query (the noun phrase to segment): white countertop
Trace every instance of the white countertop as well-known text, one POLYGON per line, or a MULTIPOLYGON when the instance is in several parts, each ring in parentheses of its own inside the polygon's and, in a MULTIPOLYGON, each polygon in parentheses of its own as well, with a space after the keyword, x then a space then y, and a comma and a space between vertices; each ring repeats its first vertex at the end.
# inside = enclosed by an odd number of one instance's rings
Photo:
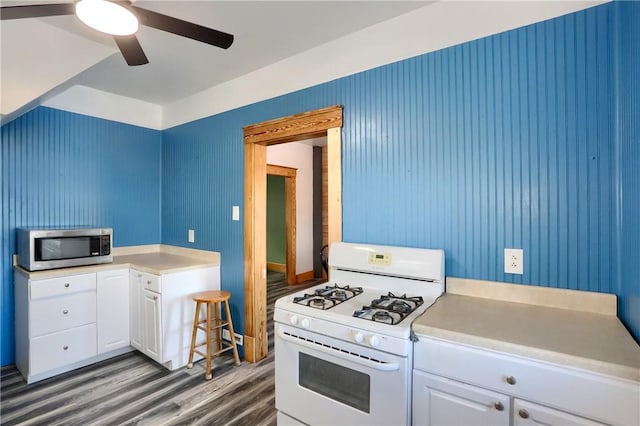
POLYGON ((413 323, 415 334, 435 337, 455 342, 544 361, 565 365, 636 381, 640 381, 640 348, 620 321, 616 315, 597 313, 586 311, 470 296, 462 294, 445 294, 413 323))
POLYGON ((114 257, 114 264, 122 265, 126 264, 137 270, 157 275, 162 275, 177 272, 209 266, 218 266, 220 262, 207 261, 200 258, 196 258, 160 252, 161 253, 149 253, 130 255, 118 256, 114 257))
POLYGON ((137 270, 157 275, 163 275, 187 270, 220 265, 220 254, 216 252, 210 252, 163 245, 154 245, 150 246, 139 246, 128 248, 114 248, 115 255, 112 263, 37 271, 30 272, 18 266, 14 266, 15 270, 27 276, 31 279, 43 279, 61 276, 120 269, 132 267, 137 270))

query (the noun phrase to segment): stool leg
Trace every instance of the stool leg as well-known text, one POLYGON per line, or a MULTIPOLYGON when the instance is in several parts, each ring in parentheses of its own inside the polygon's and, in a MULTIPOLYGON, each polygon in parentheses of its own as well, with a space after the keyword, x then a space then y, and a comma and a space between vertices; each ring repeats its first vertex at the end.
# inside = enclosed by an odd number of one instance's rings
POLYGON ((206 337, 206 366, 205 379, 209 381, 212 377, 211 366, 212 351, 211 353, 211 338, 212 340, 211 331, 211 303, 206 303, 206 337))
POLYGON ((216 324, 215 323, 216 329, 216 351, 219 351, 218 352, 222 349, 221 338, 221 328, 217 326, 220 325, 222 321, 220 313, 220 311, 218 303, 216 302, 217 303, 213 303, 214 309, 214 317, 216 324))
POLYGON ((200 302, 196 302, 195 313, 192 333, 190 349, 189 358, 187 366, 188 370, 193 367, 193 360, 197 334, 199 318, 200 306, 200 302))
POLYGON ((224 300, 225 307, 225 311, 228 323, 229 333, 230 331, 230 338, 233 349, 233 353, 236 365, 240 365, 240 362, 237 349, 233 327, 232 320, 230 312, 228 300, 224 300))

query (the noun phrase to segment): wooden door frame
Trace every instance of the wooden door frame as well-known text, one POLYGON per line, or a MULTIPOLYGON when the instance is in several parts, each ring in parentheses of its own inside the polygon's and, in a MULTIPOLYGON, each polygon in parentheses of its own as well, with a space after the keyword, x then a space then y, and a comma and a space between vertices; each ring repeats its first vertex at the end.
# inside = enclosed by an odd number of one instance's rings
POLYGON ((342 215, 341 200, 341 144, 342 106, 337 105, 329 107, 259 123, 244 127, 245 165, 244 229, 245 291, 245 360, 255 362, 266 357, 268 353, 266 314, 266 170, 266 147, 272 145, 327 136, 328 184, 328 233, 329 243, 341 240, 342 215))
POLYGON ((296 225, 296 181, 297 169, 289 167, 267 164, 266 169, 267 175, 282 176, 285 181, 285 228, 286 280, 288 285, 295 285, 297 282, 296 273, 297 275, 296 264, 296 225))

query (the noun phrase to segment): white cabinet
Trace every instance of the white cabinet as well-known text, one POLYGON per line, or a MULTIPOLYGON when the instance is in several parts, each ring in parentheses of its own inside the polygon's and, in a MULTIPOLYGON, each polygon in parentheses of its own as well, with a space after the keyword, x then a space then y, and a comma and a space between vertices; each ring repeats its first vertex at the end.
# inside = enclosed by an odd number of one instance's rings
POLYGON ((160 294, 145 289, 143 291, 142 306, 143 317, 142 321, 143 327, 143 347, 142 352, 151 358, 158 362, 162 362, 162 343, 161 330, 162 326, 161 309, 162 303, 160 294))
POLYGON ((416 371, 414 375, 414 425, 449 425, 456 426, 495 425, 509 425, 511 402, 508 396, 427 373, 416 371))
POLYGON ((491 425, 574 424, 611 424, 615 425, 640 424, 640 411, 637 406, 640 399, 640 384, 634 381, 479 348, 430 337, 420 336, 414 347, 413 424, 419 425, 462 424, 491 425))
POLYGON ((129 346, 130 340, 129 332, 130 328, 129 283, 129 268, 110 271, 102 271, 97 273, 97 348, 99 354, 104 353, 120 348, 129 346))
POLYGON ((28 376, 37 376, 44 373, 70 365, 83 360, 88 359, 96 355, 96 324, 90 324, 61 331, 38 337, 31 339, 30 344, 30 350, 28 376))
POLYGON ((533 426, 537 425, 554 426, 569 426, 573 425, 604 426, 604 424, 558 410, 491 391, 486 389, 423 372, 414 371, 414 395, 413 424, 435 426, 439 425, 460 426, 533 426))
POLYGON ((56 276, 67 271, 52 271, 48 277, 45 273, 28 274, 16 267, 14 277, 16 344, 16 365, 29 384, 40 380, 127 352, 135 348, 172 370, 187 365, 195 305, 191 297, 196 292, 220 289, 220 266, 207 266, 165 274, 160 276, 115 265, 113 269, 96 268, 93 272, 56 276))
POLYGON ((16 365, 29 383, 58 373, 77 363, 97 355, 96 304, 96 273, 41 279, 29 279, 21 274, 15 274, 16 365))
POLYGON ((212 266, 159 275, 131 269, 130 281, 131 309, 131 323, 130 327, 131 345, 152 359, 160 363, 169 369, 174 370, 187 364, 195 309, 195 303, 192 299, 193 294, 202 291, 220 289, 220 271, 218 266, 212 266))
POLYGON ((159 276, 131 269, 130 274, 130 311, 132 320, 130 326, 131 345, 154 360, 162 363, 162 340, 161 336, 162 320, 162 301, 159 284, 161 279, 159 276))

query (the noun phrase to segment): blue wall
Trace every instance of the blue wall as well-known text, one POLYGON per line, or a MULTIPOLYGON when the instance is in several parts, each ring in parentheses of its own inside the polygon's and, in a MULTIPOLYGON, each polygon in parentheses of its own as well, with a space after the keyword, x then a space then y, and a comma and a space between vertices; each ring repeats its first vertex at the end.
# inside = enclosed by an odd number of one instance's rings
POLYGON ((2 233, 0 242, 1 278, 0 310, 2 323, 1 332, 1 365, 14 363, 14 321, 13 276, 11 256, 15 251, 15 228, 25 226, 45 226, 49 227, 87 225, 114 228, 114 246, 160 243, 160 202, 161 132, 47 108, 40 107, 1 127, 1 156, 0 160, 2 233))
POLYGON ((222 255, 222 286, 232 292, 232 311, 238 332, 244 331, 243 221, 231 221, 231 207, 238 204, 243 212, 244 170, 242 126, 286 115, 336 104, 344 105, 343 150, 343 236, 345 240, 446 249, 448 275, 618 294, 621 319, 640 340, 639 234, 640 170, 638 73, 639 69, 638 3, 615 2, 570 15, 396 63, 172 128, 162 133, 41 108, 2 127, 2 254, 3 263, 2 332, 2 365, 13 361, 11 272, 7 260, 13 249, 13 229, 34 219, 41 221, 112 221, 118 245, 154 243, 161 237, 163 243, 219 251, 222 255), (75 164, 77 157, 92 159, 107 172, 121 167, 126 172, 112 173, 106 187, 99 181, 74 178, 63 173, 43 189, 28 172, 31 164, 75 164), (502 273, 502 250, 506 247, 524 248, 524 276, 502 273), (187 228, 196 230, 196 244, 186 243, 187 228), (156 212, 141 209, 155 204, 156 212), (161 187, 162 209, 157 195, 161 187))
POLYGON ((619 245, 618 267, 619 271, 619 286, 617 290, 619 297, 619 316, 635 335, 636 340, 640 341, 640 2, 622 2, 616 5, 617 51, 618 100, 617 115, 617 146, 618 182, 617 193, 619 245))
MULTIPOLYGON (((231 205, 242 205, 243 181, 242 126, 273 118, 335 104, 344 105, 343 148, 343 238, 347 241, 445 248, 447 275, 582 290, 619 293, 618 283, 615 191, 616 187, 615 90, 616 86, 614 4, 606 5, 400 62, 173 128, 165 134, 163 164, 163 243, 184 245, 189 224, 198 224, 205 235, 197 246, 222 252, 222 285, 233 292, 234 314, 243 312, 242 234, 239 223, 230 221, 231 205), (503 274, 504 247, 524 248, 524 276, 503 274), (190 187, 188 195, 179 191, 190 187)), ((640 324, 629 324, 637 332, 640 324)))

